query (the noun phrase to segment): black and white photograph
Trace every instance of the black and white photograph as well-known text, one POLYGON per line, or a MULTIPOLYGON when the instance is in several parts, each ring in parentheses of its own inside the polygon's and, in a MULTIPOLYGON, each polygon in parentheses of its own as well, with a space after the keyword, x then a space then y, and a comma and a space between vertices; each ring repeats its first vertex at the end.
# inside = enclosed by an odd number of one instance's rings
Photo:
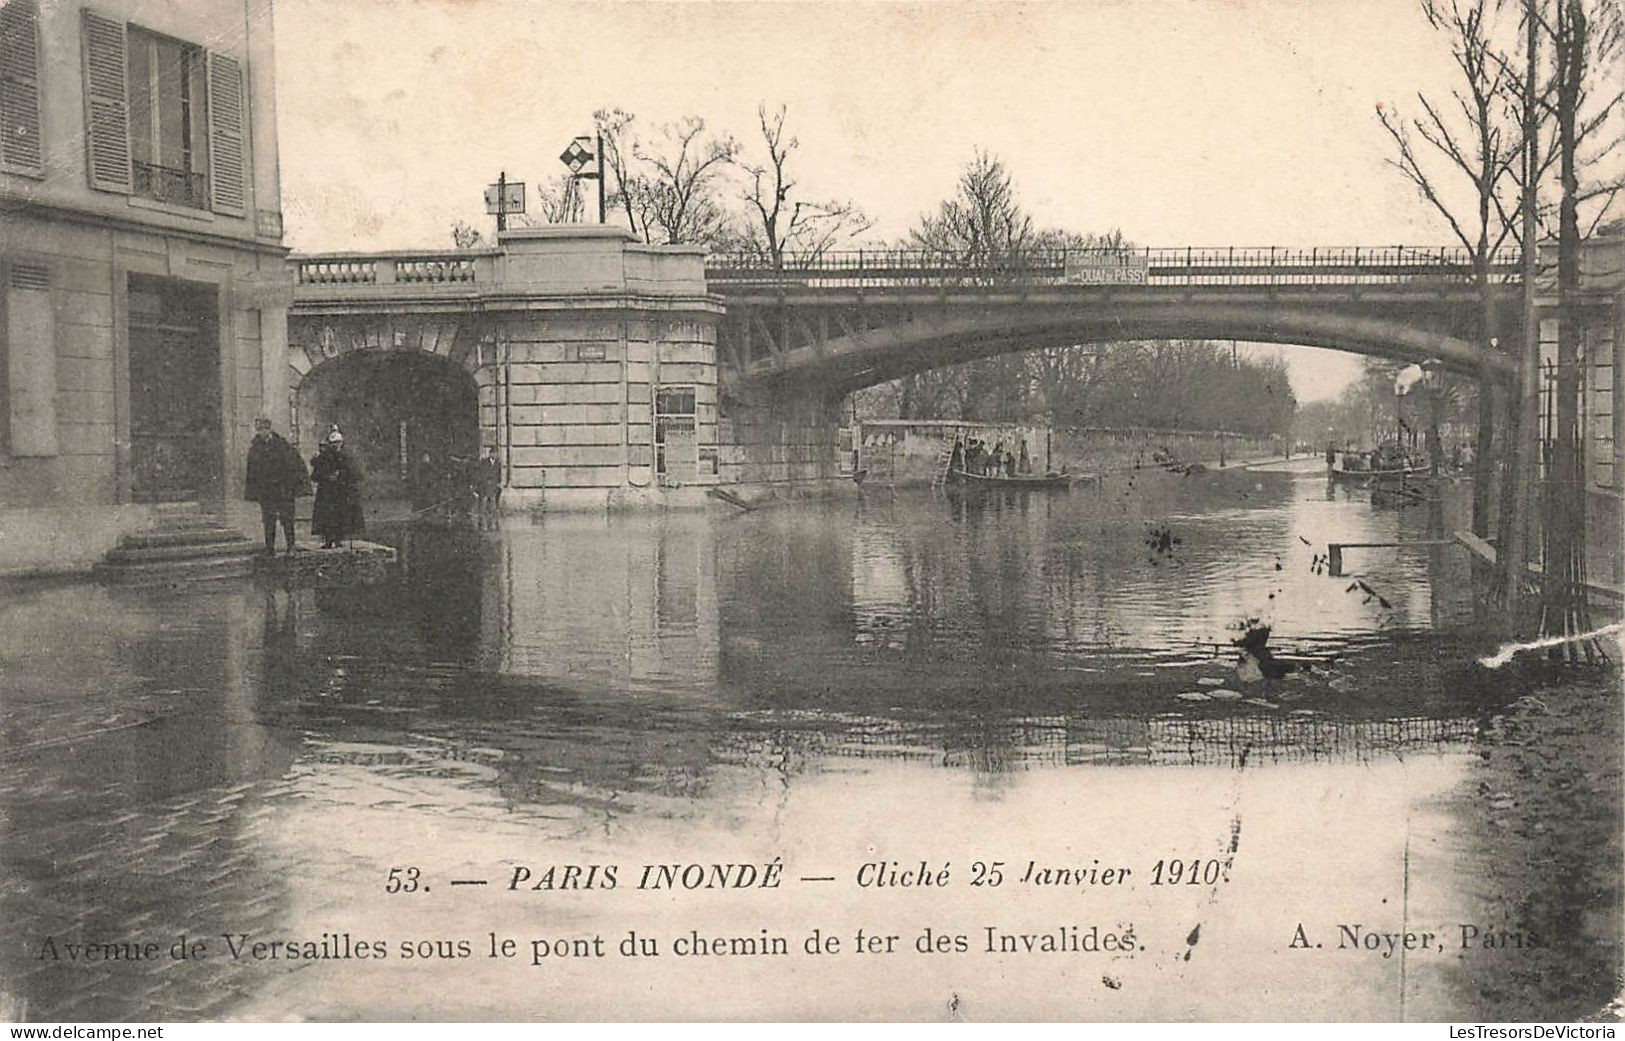
POLYGON ((1565 1023, 1606 1038, 1625 1009, 1625 690, 1621 683, 1625 451, 1625 2, 1591 0, 0 0, 0 1020, 16 1024, 806 1022, 1565 1023))

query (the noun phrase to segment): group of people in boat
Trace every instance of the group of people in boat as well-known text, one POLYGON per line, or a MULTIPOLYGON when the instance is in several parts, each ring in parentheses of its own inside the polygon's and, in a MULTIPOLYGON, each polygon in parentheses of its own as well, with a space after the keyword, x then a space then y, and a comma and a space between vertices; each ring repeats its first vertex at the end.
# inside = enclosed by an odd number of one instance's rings
POLYGON ((1369 451, 1337 450, 1329 444, 1326 454, 1328 467, 1350 473, 1401 471, 1411 468, 1410 455, 1397 443, 1389 442, 1369 451))
MULTIPOLYGON (((1414 470, 1426 464, 1426 459, 1418 460, 1401 442, 1389 441, 1372 450, 1364 451, 1338 448, 1328 442, 1325 455, 1328 468, 1346 473, 1377 473, 1414 470)), ((1441 469, 1461 470, 1471 466, 1474 458, 1471 445, 1459 442, 1450 451, 1445 459, 1441 460, 1441 469)))
POLYGON ((1032 466, 1026 442, 1019 442, 1019 451, 1013 451, 1005 446, 1004 441, 997 441, 991 447, 978 438, 970 438, 964 441, 955 440, 950 461, 950 471, 980 476, 998 476, 1013 477, 1032 473, 1032 466))

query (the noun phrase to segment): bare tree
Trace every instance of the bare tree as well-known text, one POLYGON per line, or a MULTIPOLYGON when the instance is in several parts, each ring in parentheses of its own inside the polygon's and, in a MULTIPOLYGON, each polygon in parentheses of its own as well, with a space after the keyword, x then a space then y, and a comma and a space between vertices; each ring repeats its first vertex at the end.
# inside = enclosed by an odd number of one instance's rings
POLYGON ((635 116, 615 107, 595 110, 594 118, 598 133, 602 140, 604 155, 601 160, 600 176, 615 176, 615 189, 613 194, 632 232, 647 242, 649 235, 644 203, 646 194, 644 180, 635 169, 637 161, 634 154, 635 116))
POLYGON ((722 204, 720 183, 723 174, 738 153, 738 144, 730 137, 708 137, 704 119, 691 115, 662 127, 659 143, 635 142, 632 154, 647 167, 643 180, 645 240, 652 241, 656 235, 667 244, 691 243, 708 244, 722 237, 729 224, 729 215, 722 204))
POLYGON ((535 187, 533 214, 517 219, 522 226, 533 227, 543 224, 555 224, 579 222, 584 218, 584 204, 580 178, 564 172, 552 178, 538 181, 535 187))
POLYGON ((751 180, 742 197, 751 213, 749 228, 741 237, 743 250, 761 255, 776 269, 783 269, 787 255, 799 261, 816 260, 842 241, 848 241, 872 227, 871 222, 853 203, 832 201, 812 202, 793 196, 798 186, 789 169, 791 155, 800 145, 798 138, 785 132, 786 107, 782 105, 770 115, 765 104, 758 105, 759 129, 767 158, 753 161, 735 159, 751 180))
MULTIPOLYGON (((1460 78, 1447 106, 1417 93, 1422 115, 1408 120, 1379 104, 1376 115, 1392 141, 1395 153, 1389 160, 1436 211, 1470 255, 1480 300, 1479 346, 1486 354, 1498 350, 1499 330, 1491 268, 1494 256, 1517 230, 1508 216, 1517 187, 1515 170, 1523 145, 1509 97, 1514 87, 1495 29, 1496 0, 1421 0, 1422 11, 1429 24, 1447 38, 1460 78), (1464 179, 1472 189, 1474 207, 1470 217, 1457 213, 1449 185, 1451 179, 1464 179), (1429 146, 1426 154, 1417 147, 1416 137, 1429 146)), ((1506 402, 1487 366, 1479 386, 1479 415, 1472 520, 1474 532, 1482 536, 1489 532, 1491 477, 1497 460, 1509 455, 1493 438, 1506 402)))
POLYGON ((481 232, 466 222, 459 221, 453 224, 450 232, 456 249, 467 250, 477 248, 483 244, 483 236, 481 232))
MULTIPOLYGON (((1544 577, 1542 585, 1543 630, 1571 637, 1591 628, 1586 594, 1584 453, 1579 426, 1579 408, 1583 385, 1579 347, 1585 321, 1578 299, 1581 286, 1580 252, 1582 247, 1581 208, 1589 200, 1604 199, 1610 204, 1620 191, 1620 184, 1583 185, 1584 170, 1615 150, 1619 139, 1604 140, 1600 150, 1587 151, 1588 140, 1622 104, 1617 85, 1599 99, 1592 89, 1594 76, 1610 77, 1620 56, 1624 18, 1615 0, 1558 0, 1545 20, 1551 44, 1560 195, 1558 238, 1558 339, 1553 391, 1552 440, 1548 453, 1546 504, 1542 523, 1544 577)), ((1589 644, 1563 652, 1590 657, 1593 649, 1589 644)), ((1531 3, 1531 18, 1541 14, 1531 3)))
POLYGON ((1011 176, 1000 158, 979 149, 961 173, 954 195, 940 203, 935 213, 924 215, 909 236, 909 246, 944 254, 944 259, 992 277, 1025 257, 1036 241, 1031 218, 1017 203, 1011 176))

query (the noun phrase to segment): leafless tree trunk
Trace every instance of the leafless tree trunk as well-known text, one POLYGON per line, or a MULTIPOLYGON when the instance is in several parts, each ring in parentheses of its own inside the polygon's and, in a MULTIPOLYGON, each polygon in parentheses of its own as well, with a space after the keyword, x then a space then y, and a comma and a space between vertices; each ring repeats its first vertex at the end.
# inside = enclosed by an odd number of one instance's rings
POLYGON ((751 227, 740 244, 748 251, 762 255, 775 270, 784 268, 787 255, 799 262, 815 261, 839 243, 864 233, 872 224, 852 202, 811 202, 793 197, 797 186, 789 171, 790 156, 799 146, 799 140, 785 131, 786 108, 782 105, 771 116, 764 103, 758 107, 759 127, 766 154, 766 161, 738 162, 751 181, 742 198, 753 215, 751 227))
MULTIPOLYGON (((1551 439, 1546 476, 1546 508, 1543 527, 1542 633, 1570 636, 1590 629, 1585 590, 1584 522, 1585 506, 1584 466, 1579 439, 1579 400, 1581 392, 1579 342, 1584 318, 1578 309, 1580 236, 1577 121, 1586 71, 1588 17, 1581 0, 1558 0, 1553 38, 1560 190, 1557 297, 1558 333, 1551 439)), ((1566 645, 1553 649, 1555 654, 1572 654, 1574 649, 1566 645)))
POLYGON ((614 175, 616 185, 614 196, 620 205, 632 233, 645 241, 649 238, 646 221, 641 216, 641 181, 632 169, 633 160, 631 144, 635 116, 618 108, 598 109, 594 114, 597 130, 602 139, 604 155, 600 161, 600 176, 614 175))
MULTIPOLYGON (((1500 326, 1491 271, 1493 259, 1513 231, 1502 196, 1510 171, 1520 152, 1519 138, 1505 122, 1509 86, 1502 72, 1506 64, 1492 40, 1495 0, 1422 0, 1422 11, 1432 27, 1448 36, 1461 84, 1450 93, 1456 115, 1446 119, 1443 107, 1418 93, 1423 115, 1407 122, 1380 105, 1377 114, 1396 149, 1390 160, 1444 219, 1456 238, 1470 252, 1480 305, 1479 346, 1488 355, 1498 350, 1500 326), (1445 178, 1420 156, 1410 137, 1413 131, 1444 161, 1444 167, 1471 183, 1476 205, 1472 219, 1459 218, 1447 200, 1445 178)), ((1486 365, 1479 381, 1472 524, 1476 534, 1486 535, 1490 527, 1490 491, 1501 449, 1494 436, 1504 410, 1504 390, 1493 370, 1486 365)))
POLYGON ((738 152, 738 144, 730 137, 706 139, 706 121, 696 116, 691 116, 662 128, 662 143, 659 147, 641 142, 634 145, 634 154, 649 171, 645 177, 646 194, 646 230, 655 229, 666 244, 709 244, 721 238, 728 225, 728 216, 719 199, 719 179, 738 152))

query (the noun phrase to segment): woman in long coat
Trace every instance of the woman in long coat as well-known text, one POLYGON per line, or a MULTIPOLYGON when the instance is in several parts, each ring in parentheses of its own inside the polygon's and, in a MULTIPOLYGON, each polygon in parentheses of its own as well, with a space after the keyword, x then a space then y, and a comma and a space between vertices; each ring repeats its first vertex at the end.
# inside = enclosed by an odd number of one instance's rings
POLYGON ((323 548, 332 548, 365 530, 361 499, 361 471, 353 457, 343 449, 343 435, 335 427, 312 460, 310 474, 316 490, 312 519, 312 531, 323 539, 323 548))

